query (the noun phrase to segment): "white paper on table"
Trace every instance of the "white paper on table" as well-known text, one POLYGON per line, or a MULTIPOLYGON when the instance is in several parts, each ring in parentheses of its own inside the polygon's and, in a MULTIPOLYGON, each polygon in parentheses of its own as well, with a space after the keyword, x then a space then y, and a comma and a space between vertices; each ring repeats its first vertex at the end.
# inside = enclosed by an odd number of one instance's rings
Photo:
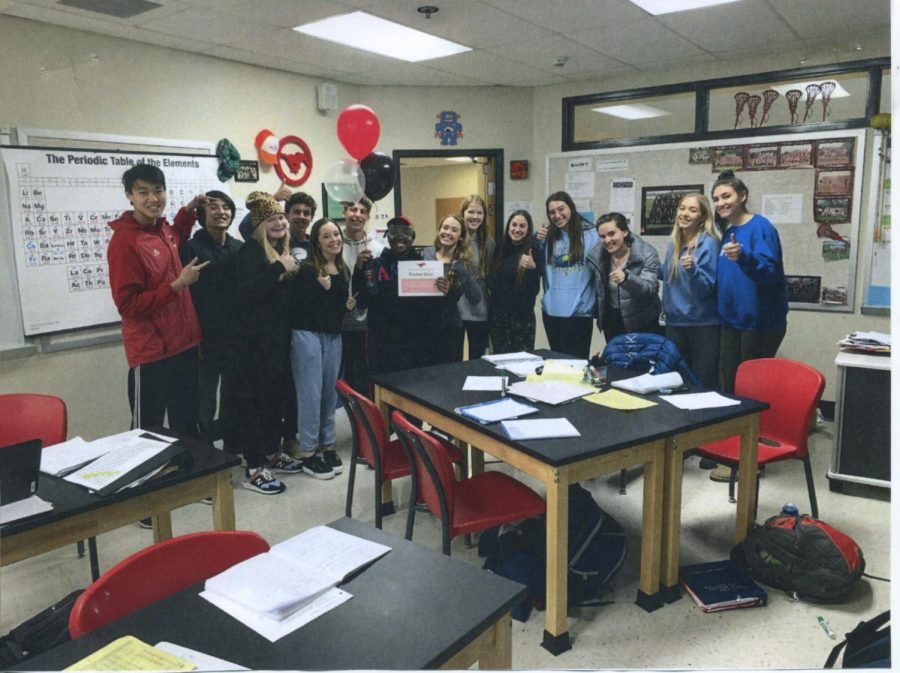
POLYGON ((575 368, 582 372, 588 364, 588 361, 584 359, 553 359, 547 361, 547 366, 555 365, 575 368))
POLYGON ((553 419, 534 419, 501 421, 501 428, 508 437, 513 440, 543 439, 550 438, 580 437, 580 433, 567 418, 555 418, 553 419))
POLYGON ((538 408, 520 402, 509 397, 505 397, 500 399, 457 408, 453 411, 459 414, 485 424, 503 420, 515 418, 525 415, 538 412, 538 408))
POLYGON ((699 393, 672 395, 661 395, 660 399, 664 400, 680 409, 691 410, 739 405, 741 401, 731 399, 713 391, 699 393))
POLYGON ((48 512, 53 510, 53 504, 44 500, 37 495, 33 495, 29 497, 0 506, 0 525, 8 523, 32 516, 48 512))
POLYGON ((669 372, 667 373, 654 375, 649 373, 632 378, 614 381, 610 384, 614 387, 640 394, 647 394, 659 391, 664 388, 673 389, 680 388, 683 384, 682 378, 678 372, 669 372))
POLYGON ((267 618, 253 611, 236 604, 224 597, 204 590, 199 595, 228 614, 273 643, 288 634, 298 629, 334 608, 352 598, 352 594, 337 588, 333 588, 285 619, 280 621, 267 618))
POLYGON ((96 491, 105 487, 135 468, 143 464, 166 449, 176 439, 166 438, 164 442, 154 438, 139 436, 132 436, 122 442, 116 447, 79 469, 65 476, 65 480, 96 491))
POLYGON ((570 401, 587 395, 597 391, 593 389, 557 380, 535 382, 517 382, 508 387, 508 393, 526 398, 530 400, 555 405, 570 401))
POLYGON ((543 366, 544 360, 529 360, 525 361, 510 362, 496 365, 497 369, 506 371, 516 376, 523 378, 535 373, 538 367, 543 366))
POLYGON ((502 391, 505 377, 501 376, 478 376, 468 375, 462 389, 464 391, 502 391))
POLYGON ((347 576, 361 567, 377 559, 391 551, 390 547, 323 525, 319 525, 272 546, 270 552, 291 560, 295 563, 300 560, 304 566, 331 577, 336 584, 345 580, 347 576))
POLYGON ((486 354, 481 357, 491 363, 497 365, 504 364, 512 362, 535 361, 539 364, 543 362, 543 358, 538 355, 522 351, 518 352, 498 354, 486 354))
POLYGON ((64 442, 51 446, 43 448, 41 455, 40 471, 51 476, 61 476, 86 464, 107 452, 106 447, 93 445, 78 436, 64 442))
POLYGON ((436 260, 417 260, 413 261, 398 261, 398 297, 445 296, 436 288, 435 281, 445 275, 445 266, 443 262, 436 260))
POLYGON ((172 643, 165 641, 161 641, 154 646, 155 648, 168 653, 195 664, 197 671, 241 671, 250 669, 217 657, 172 643))

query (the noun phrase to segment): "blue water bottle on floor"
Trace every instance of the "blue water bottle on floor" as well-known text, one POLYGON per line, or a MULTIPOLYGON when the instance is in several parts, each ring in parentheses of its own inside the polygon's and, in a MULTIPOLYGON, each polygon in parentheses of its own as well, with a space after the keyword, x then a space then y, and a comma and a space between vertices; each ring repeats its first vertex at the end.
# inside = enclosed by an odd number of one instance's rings
POLYGON ((799 513, 798 507, 792 503, 785 503, 782 508, 781 513, 782 516, 797 516, 799 513))

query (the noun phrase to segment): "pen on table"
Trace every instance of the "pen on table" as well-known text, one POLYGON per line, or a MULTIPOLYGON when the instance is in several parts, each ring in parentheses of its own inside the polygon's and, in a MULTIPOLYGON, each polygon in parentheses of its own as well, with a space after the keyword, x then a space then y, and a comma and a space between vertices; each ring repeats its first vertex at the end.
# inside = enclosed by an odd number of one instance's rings
POLYGON ((836 639, 836 635, 833 631, 824 617, 818 615, 817 620, 819 624, 828 637, 832 639, 832 640, 836 639))
POLYGON ((508 377, 504 376, 501 379, 501 396, 506 398, 507 394, 508 382, 508 377))

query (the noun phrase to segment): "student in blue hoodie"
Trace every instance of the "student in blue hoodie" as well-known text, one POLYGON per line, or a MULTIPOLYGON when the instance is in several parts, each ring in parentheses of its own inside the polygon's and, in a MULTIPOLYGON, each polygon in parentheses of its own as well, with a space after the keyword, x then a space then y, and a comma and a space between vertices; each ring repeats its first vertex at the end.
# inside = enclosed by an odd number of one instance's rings
POLYGON ((770 221, 761 215, 748 212, 746 205, 750 190, 730 170, 719 175, 713 186, 712 195, 718 224, 725 227, 716 273, 719 317, 721 322, 720 381, 724 391, 733 392, 737 367, 745 360, 774 357, 785 335, 788 306, 780 239, 777 231, 770 221))
POLYGON ((545 204, 547 217, 552 225, 542 224, 535 236, 535 255, 542 255, 546 261, 543 275, 544 295, 542 301, 542 320, 551 350, 585 359, 589 358, 593 324, 597 301, 592 271, 586 262, 587 254, 599 243, 599 236, 593 226, 578 213, 571 196, 562 190, 549 195, 545 204))
POLYGON ((675 220, 659 276, 663 284, 662 303, 666 318, 665 336, 675 344, 687 363, 706 388, 718 389, 720 334, 716 290, 716 272, 720 243, 720 233, 715 224, 708 199, 700 193, 692 192, 682 196, 677 205, 675 220))

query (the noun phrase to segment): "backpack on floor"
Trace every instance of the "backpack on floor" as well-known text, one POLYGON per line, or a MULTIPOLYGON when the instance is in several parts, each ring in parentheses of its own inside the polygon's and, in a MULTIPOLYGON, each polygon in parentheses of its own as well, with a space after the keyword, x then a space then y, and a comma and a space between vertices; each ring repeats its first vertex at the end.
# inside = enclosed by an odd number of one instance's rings
POLYGON ((799 598, 820 603, 840 603, 846 600, 850 592, 865 570, 865 562, 861 549, 850 537, 828 524, 806 515, 781 515, 769 518, 762 526, 756 525, 744 541, 735 546, 732 551, 732 559, 744 568, 753 579, 787 592, 799 598))
POLYGON ((7 635, 0 637, 0 668, 5 670, 18 663, 70 640, 68 627, 69 615, 76 599, 84 590, 80 589, 71 593, 64 598, 12 629, 7 635))
MULTIPOLYGON (((573 484, 569 491, 568 603, 570 607, 601 606, 600 596, 611 590, 612 578, 622 565, 627 554, 627 542, 625 533, 620 524, 600 508, 589 492, 578 484, 573 484)), ((545 517, 537 517, 484 531, 479 542, 479 555, 486 558, 482 568, 526 585, 529 597, 512 610, 513 619, 526 622, 533 607, 542 610, 545 604, 546 561, 545 517)))
POLYGON ((861 622, 850 632, 846 634, 845 640, 834 647, 823 668, 833 668, 842 649, 845 649, 841 668, 891 668, 890 610, 888 610, 869 620, 861 622))

